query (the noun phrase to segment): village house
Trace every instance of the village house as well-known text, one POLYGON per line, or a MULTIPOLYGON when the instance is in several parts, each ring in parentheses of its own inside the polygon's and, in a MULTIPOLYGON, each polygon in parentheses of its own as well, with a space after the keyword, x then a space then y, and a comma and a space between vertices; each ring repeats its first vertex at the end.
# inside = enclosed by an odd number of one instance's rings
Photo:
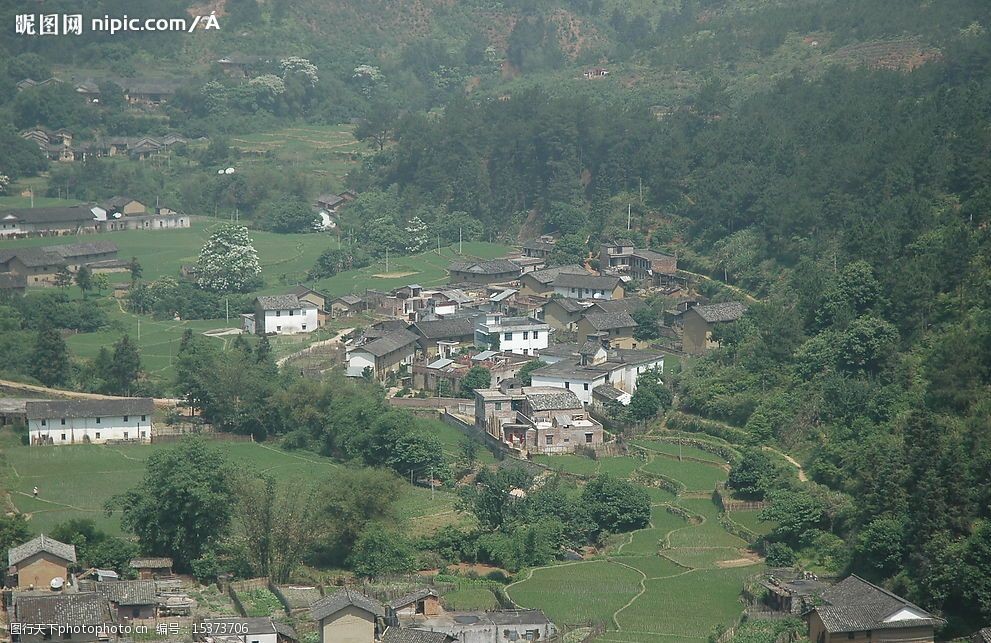
POLYGON ((0 236, 62 235, 96 233, 101 229, 93 206, 76 205, 78 206, 65 206, 11 209, 0 212, 0 236))
POLYGON ((315 602, 311 607, 311 619, 318 624, 319 643, 373 643, 385 629, 384 621, 386 616, 385 609, 379 602, 353 590, 342 589, 315 602))
POLYGON ((120 215, 125 216, 143 214, 147 214, 147 207, 141 202, 129 197, 118 195, 99 204, 106 216, 120 215))
POLYGON ((150 442, 153 428, 152 419, 154 404, 152 398, 108 398, 102 399, 49 400, 26 402, 26 409, 30 445, 43 445, 101 444, 119 441, 150 442))
POLYGON ((194 640, 212 643, 284 643, 294 643, 299 640, 299 636, 290 625, 276 621, 270 616, 255 617, 227 616, 204 619, 198 624, 197 633, 194 640))
POLYGON ((309 301, 301 301, 295 294, 283 294, 285 295, 259 296, 254 299, 254 313, 242 314, 243 330, 249 333, 261 335, 270 334, 292 334, 313 332, 319 327, 317 306, 309 301))
POLYGON ((588 69, 583 72, 583 77, 586 79, 592 79, 604 77, 609 75, 608 69, 600 67, 596 67, 588 69))
POLYGON ((603 433, 601 424, 589 416, 582 403, 574 392, 560 388, 536 386, 512 389, 503 385, 499 388, 475 390, 475 427, 522 453, 569 453, 583 448, 603 444, 603 433))
POLYGON ((222 71, 232 76, 239 77, 248 77, 250 69, 264 60, 259 56, 235 53, 221 58, 215 61, 222 71))
POLYGON ((134 569, 140 579, 166 579, 173 578, 172 559, 168 557, 141 557, 132 559, 129 563, 129 568, 134 569))
POLYGON ((736 302, 720 303, 694 306, 683 315, 683 349, 687 354, 698 355, 719 346, 718 342, 712 339, 713 329, 720 324, 733 322, 741 318, 746 311, 746 307, 742 303, 736 302))
POLYGON ((109 601, 116 621, 122 623, 134 620, 151 619, 155 618, 158 600, 155 582, 151 580, 120 580, 101 582, 89 580, 80 580, 79 585, 80 591, 94 591, 102 595, 109 601))
POLYGON ((509 260, 520 268, 522 274, 543 269, 546 267, 546 260, 542 258, 520 256, 522 257, 511 257, 509 260))
POLYGON ((552 297, 541 308, 541 316, 553 329, 561 331, 573 331, 577 329, 577 324, 590 304, 574 299, 559 297, 552 297))
POLYGON ((422 337, 405 329, 399 329, 387 333, 370 341, 365 341, 355 346, 348 348, 346 355, 347 365, 346 374, 351 377, 360 377, 364 376, 366 369, 370 369, 374 378, 381 381, 385 378, 388 373, 399 371, 401 367, 411 364, 417 348, 417 343, 422 337))
POLYGON ((934 639, 934 628, 943 621, 916 605, 855 575, 852 575, 823 591, 819 602, 804 617, 809 629, 809 639, 812 643, 867 642, 891 642, 931 643, 934 639))
POLYGON ((560 273, 551 281, 552 293, 562 297, 576 299, 602 299, 607 300, 624 298, 624 289, 620 278, 612 276, 597 276, 589 274, 560 273))
POLYGON ((316 306, 317 310, 318 326, 323 327, 330 318, 330 314, 327 308, 330 298, 326 295, 304 285, 298 285, 289 291, 289 294, 296 296, 300 302, 307 302, 316 306))
POLYGON ((546 386, 562 388, 573 391, 583 403, 591 404, 593 392, 598 386, 609 385, 632 395, 636 391, 638 375, 649 370, 663 372, 664 356, 662 352, 640 349, 606 349, 600 343, 592 341, 579 346, 577 360, 570 354, 564 358, 544 353, 540 358, 549 364, 531 372, 532 386, 546 386))
POLYGON ((134 104, 157 105, 167 101, 172 98, 178 85, 176 81, 158 80, 150 80, 148 81, 140 81, 129 84, 125 89, 125 100, 129 103, 134 104))
POLYGON ((417 615, 423 615, 429 617, 439 615, 443 610, 438 593, 431 588, 422 588, 391 601, 386 606, 388 624, 393 625, 398 625, 401 617, 413 617, 417 615))
POLYGON ((473 317, 462 317, 458 318, 442 319, 416 322, 409 327, 409 331, 418 337, 417 343, 420 351, 429 357, 439 355, 448 357, 463 347, 474 345, 475 341, 475 323, 473 317))
POLYGON ((519 279, 522 271, 520 266, 507 259, 496 259, 485 261, 454 261, 447 267, 452 282, 459 281, 476 284, 488 284, 507 283, 519 279))
POLYGON ((94 103, 100 103, 101 91, 97 83, 90 79, 77 82, 74 87, 75 92, 84 98, 87 102, 94 103))
POLYGON ((543 235, 538 238, 525 241, 522 245, 521 252, 522 256, 527 257, 545 259, 549 258, 556 248, 556 241, 554 237, 550 235, 543 235))
POLYGON ((590 312, 586 311, 576 325, 579 339, 581 341, 592 339, 598 339, 607 348, 636 349, 638 344, 633 335, 637 326, 636 322, 628 312, 621 312, 610 313, 602 312, 590 312))
POLYGON ((7 293, 15 295, 21 295, 25 294, 27 286, 27 278, 23 275, 11 272, 0 272, 0 293, 7 293))
POLYGON ((330 307, 330 313, 333 318, 348 317, 363 311, 367 309, 367 303, 362 297, 355 295, 342 295, 331 300, 330 307))
POLYGON ((614 270, 627 274, 635 279, 653 287, 662 287, 678 282, 677 273, 677 257, 647 249, 637 249, 630 240, 619 240, 609 243, 603 243, 600 248, 600 266, 603 271, 614 270))
POLYGON ((581 266, 577 265, 564 265, 531 272, 521 275, 520 282, 521 288, 521 292, 527 295, 546 296, 552 295, 554 290, 553 282, 560 274, 570 273, 580 275, 589 275, 588 271, 581 266))
POLYGON ((22 276, 27 286, 54 286, 56 274, 63 269, 76 273, 83 265, 95 272, 119 272, 127 269, 127 264, 117 259, 118 248, 115 244, 105 241, 96 241, 63 245, 16 248, 0 251, 0 270, 22 276))
POLYGON ((30 628, 22 628, 22 632, 18 635, 20 643, 40 643, 54 640, 84 643, 100 640, 114 640, 118 638, 114 630, 116 625, 108 600, 97 592, 61 592, 42 594, 15 594, 13 598, 13 612, 10 619, 11 623, 34 626, 30 628))
POLYGON ((471 356, 429 358, 415 362, 412 366, 413 384, 414 389, 428 392, 455 396, 460 393, 462 380, 472 366, 481 366, 490 371, 492 384, 498 384, 504 380, 516 377, 520 368, 532 359, 529 357, 486 350, 471 356))
POLYGON ((31 589, 48 590, 56 579, 67 580, 69 568, 77 562, 75 546, 61 542, 42 534, 37 537, 8 550, 7 584, 20 589, 31 589))
POLYGON ((494 312, 479 316, 474 326, 474 344, 479 347, 487 347, 505 352, 523 355, 536 356, 548 346, 551 332, 550 325, 532 317, 508 317, 499 312, 494 312))
POLYGON ((72 143, 73 139, 72 133, 65 129, 50 131, 38 128, 21 132, 21 137, 36 144, 50 161, 69 162, 75 160, 75 156, 72 143))
POLYGON ((427 303, 426 314, 443 318, 454 315, 478 302, 478 298, 470 294, 459 288, 448 288, 441 290, 433 291, 429 292, 427 303))

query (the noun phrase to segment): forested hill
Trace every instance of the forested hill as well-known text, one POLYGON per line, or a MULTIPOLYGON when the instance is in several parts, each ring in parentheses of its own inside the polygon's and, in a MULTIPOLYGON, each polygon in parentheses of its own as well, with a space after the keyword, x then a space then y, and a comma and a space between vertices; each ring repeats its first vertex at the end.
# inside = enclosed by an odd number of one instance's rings
POLYGON ((775 494, 777 506, 789 508, 790 527, 773 532, 787 551, 881 581, 951 618, 951 631, 960 633, 991 620, 991 234, 991 42, 983 25, 961 34, 943 49, 942 58, 907 72, 831 69, 815 80, 792 76, 732 107, 724 91, 715 88, 691 107, 659 118, 644 106, 532 89, 502 101, 454 101, 439 118, 412 118, 398 131, 398 145, 382 154, 364 178, 371 185, 396 187, 399 200, 462 210, 484 222, 491 234, 515 234, 520 225, 563 233, 558 259, 571 261, 626 225, 627 203, 634 203, 635 240, 679 253, 695 268, 755 292, 765 300, 723 337, 726 346, 686 371, 677 383, 682 410, 742 428, 754 443, 776 444, 805 455, 813 483, 796 490, 767 479, 753 490, 756 495, 775 494))

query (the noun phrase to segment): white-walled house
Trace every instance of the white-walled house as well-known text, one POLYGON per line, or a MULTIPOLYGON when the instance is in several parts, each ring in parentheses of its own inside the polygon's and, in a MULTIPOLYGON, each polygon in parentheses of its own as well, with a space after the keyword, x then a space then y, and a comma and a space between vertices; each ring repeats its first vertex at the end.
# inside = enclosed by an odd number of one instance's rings
POLYGON ((664 358, 662 353, 653 351, 634 349, 621 349, 607 350, 599 346, 593 346, 588 343, 579 350, 580 356, 577 360, 569 359, 562 359, 532 372, 532 386, 545 386, 563 388, 573 391, 584 404, 591 404, 593 400, 593 391, 599 386, 608 385, 630 394, 635 392, 637 379, 641 373, 653 369, 663 373, 664 358))
POLYGON ((194 640, 207 641, 225 640, 230 642, 245 643, 289 643, 300 640, 293 627, 273 620, 271 616, 257 617, 235 617, 204 618, 198 625, 194 640))
POLYGON ((121 398, 117 399, 75 400, 50 400, 28 401, 25 408, 31 445, 42 445, 98 444, 120 440, 150 442, 152 434, 152 419, 154 404, 152 398, 121 398))
POLYGON ((311 302, 299 299, 294 293, 285 295, 263 296, 257 297, 254 302, 254 313, 242 315, 243 321, 243 330, 253 334, 287 334, 306 333, 316 331, 319 325, 318 314, 318 307, 311 302))
POLYGON ((475 345, 481 347, 498 346, 498 351, 522 355, 539 355, 541 350, 548 348, 551 329, 549 324, 531 317, 509 317, 499 312, 488 312, 477 319, 475 329, 475 345))

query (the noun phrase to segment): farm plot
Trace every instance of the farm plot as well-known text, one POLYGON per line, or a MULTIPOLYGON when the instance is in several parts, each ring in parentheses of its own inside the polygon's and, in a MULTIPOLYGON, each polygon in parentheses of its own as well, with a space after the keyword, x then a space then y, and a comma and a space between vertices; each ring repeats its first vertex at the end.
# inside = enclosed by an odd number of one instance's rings
POLYGON ((759 520, 759 515, 760 511, 754 510, 742 510, 729 512, 729 516, 734 522, 747 528, 759 535, 766 535, 775 529, 776 523, 769 521, 763 521, 759 520))
POLYGON ((642 468, 646 472, 660 474, 679 481, 686 485, 688 491, 712 491, 715 487, 716 483, 726 481, 728 474, 724 469, 718 466, 689 461, 680 461, 664 456, 656 456, 642 468))
POLYGON ((553 622, 566 624, 610 623, 612 614, 639 593, 641 574, 635 570, 607 561, 589 561, 536 569, 528 579, 507 587, 507 593, 520 606, 541 608, 553 622))
POLYGON ((499 604, 495 596, 490 589, 479 587, 466 587, 454 590, 443 595, 442 600, 446 608, 450 610, 491 610, 499 608, 499 604))
POLYGON ((693 458, 721 465, 727 463, 724 459, 717 455, 692 446, 649 440, 636 440, 633 444, 655 453, 662 453, 677 457, 678 456, 693 458))

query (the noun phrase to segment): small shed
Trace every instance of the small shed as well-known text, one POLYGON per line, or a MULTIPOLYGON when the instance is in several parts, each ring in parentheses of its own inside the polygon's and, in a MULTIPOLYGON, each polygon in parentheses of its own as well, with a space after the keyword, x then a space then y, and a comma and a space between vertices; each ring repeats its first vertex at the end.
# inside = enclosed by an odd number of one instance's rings
POLYGON ((442 613, 443 609, 440 603, 440 598, 436 591, 431 588, 422 588, 391 601, 388 605, 390 616, 398 617, 419 615, 430 616, 436 616, 442 613))
POLYGON ((130 560, 130 567, 136 570, 140 579, 149 579, 170 578, 174 576, 172 569, 173 562, 171 558, 165 557, 142 557, 130 560))

